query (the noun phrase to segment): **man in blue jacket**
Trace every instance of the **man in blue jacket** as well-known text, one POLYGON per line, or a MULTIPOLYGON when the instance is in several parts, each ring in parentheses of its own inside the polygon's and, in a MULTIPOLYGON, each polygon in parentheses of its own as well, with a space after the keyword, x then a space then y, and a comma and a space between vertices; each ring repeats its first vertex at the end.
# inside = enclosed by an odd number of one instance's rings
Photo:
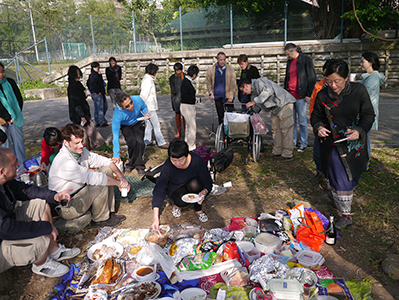
POLYGON ((32 272, 48 277, 61 277, 69 271, 69 267, 59 262, 77 256, 80 252, 79 248, 69 249, 62 245, 55 242, 59 231, 53 226, 51 211, 49 203, 57 203, 63 200, 70 201, 70 196, 67 190, 59 193, 20 182, 15 180, 17 167, 19 163, 10 149, 2 147, 0 147, 0 273, 14 266, 24 266, 32 263, 32 272), (15 207, 18 200, 23 202, 22 206, 15 207))
POLYGON ((125 139, 128 147, 129 161, 126 165, 125 169, 125 173, 131 173, 135 168, 139 176, 145 175, 144 174, 145 165, 143 161, 143 156, 145 148, 144 137, 145 124, 143 116, 149 118, 150 116, 147 106, 140 96, 130 96, 126 93, 122 92, 116 95, 116 100, 117 106, 114 111, 112 123, 113 143, 113 161, 116 163, 120 162, 120 152, 119 135, 120 129, 125 139))

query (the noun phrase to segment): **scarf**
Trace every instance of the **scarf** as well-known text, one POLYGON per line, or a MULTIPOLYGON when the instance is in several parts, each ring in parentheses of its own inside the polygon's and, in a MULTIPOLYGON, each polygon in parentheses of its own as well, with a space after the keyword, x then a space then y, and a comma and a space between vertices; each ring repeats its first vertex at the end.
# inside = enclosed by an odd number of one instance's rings
POLYGON ((120 80, 119 75, 118 73, 120 68, 121 68, 120 66, 116 64, 113 68, 110 64, 109 68, 112 73, 113 71, 115 78, 116 76, 116 79, 120 80))
POLYGON ((225 65, 222 67, 220 67, 218 63, 216 63, 216 67, 218 71, 219 71, 221 76, 223 75, 223 71, 226 69, 226 65, 225 65))
POLYGON ((3 80, 0 82, 1 86, 2 84, 3 92, 0 91, 0 100, 2 104, 11 116, 14 125, 18 127, 22 127, 25 123, 22 114, 18 101, 15 95, 11 85, 5 76, 3 80))
POLYGON ((176 78, 177 77, 180 77, 182 81, 184 78, 184 74, 182 71, 180 75, 178 75, 175 73, 176 78))

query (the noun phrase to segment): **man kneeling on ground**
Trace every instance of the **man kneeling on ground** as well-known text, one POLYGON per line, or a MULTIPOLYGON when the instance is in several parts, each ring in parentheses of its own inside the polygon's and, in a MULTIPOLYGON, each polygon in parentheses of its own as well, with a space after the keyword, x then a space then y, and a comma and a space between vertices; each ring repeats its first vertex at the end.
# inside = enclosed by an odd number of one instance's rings
POLYGON ((251 80, 247 79, 242 79, 240 82, 239 87, 241 91, 248 95, 252 95, 253 101, 248 102, 246 105, 247 110, 250 106, 254 106, 254 111, 258 112, 262 109, 267 112, 271 112, 272 130, 273 140, 274 144, 272 152, 273 156, 276 160, 281 162, 293 160, 293 128, 294 124, 293 113, 293 107, 296 100, 293 96, 277 84, 265 78, 260 78, 251 80))
POLYGON ((53 226, 52 221, 51 209, 48 203, 57 203, 64 199, 69 202, 70 198, 68 191, 56 192, 30 185, 15 180, 17 168, 19 164, 15 156, 9 148, 0 147, 0 273, 14 266, 24 266, 32 263, 32 271, 37 274, 49 277, 61 277, 69 271, 69 267, 58 262, 77 256, 80 252, 79 248, 68 249, 63 245, 57 243, 56 240, 58 233, 57 229, 53 226), (16 207, 17 200, 24 203, 20 206, 16 207))
POLYGON ((61 206, 57 210, 61 217, 67 220, 75 219, 83 215, 89 210, 91 211, 92 223, 92 227, 115 227, 121 224, 127 217, 115 214, 115 199, 113 186, 130 190, 130 185, 116 165, 112 161, 112 160, 89 151, 85 148, 83 143, 84 131, 80 126, 73 124, 68 124, 60 129, 63 137, 63 146, 53 161, 49 174, 49 188, 58 191, 66 189, 71 189, 71 200, 67 206, 61 206), (114 179, 113 173, 117 174, 117 179, 114 179), (99 172, 92 170, 94 168, 98 168, 99 172))

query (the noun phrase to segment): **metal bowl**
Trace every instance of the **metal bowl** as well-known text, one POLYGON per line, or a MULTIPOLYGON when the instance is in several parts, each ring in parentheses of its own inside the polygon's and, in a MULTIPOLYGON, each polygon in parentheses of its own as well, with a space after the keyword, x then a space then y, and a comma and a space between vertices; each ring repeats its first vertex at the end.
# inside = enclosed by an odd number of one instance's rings
POLYGON ((312 288, 318 281, 318 279, 316 275, 312 270, 304 268, 301 268, 297 267, 299 268, 294 268, 288 271, 286 277, 288 279, 297 279, 301 284, 303 287, 305 284, 309 284, 312 288))

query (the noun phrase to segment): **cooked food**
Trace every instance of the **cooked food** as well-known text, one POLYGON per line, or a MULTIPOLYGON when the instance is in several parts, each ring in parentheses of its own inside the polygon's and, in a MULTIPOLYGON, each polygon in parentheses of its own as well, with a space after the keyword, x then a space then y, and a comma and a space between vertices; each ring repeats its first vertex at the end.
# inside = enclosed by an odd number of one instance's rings
POLYGON ((103 244, 101 248, 95 250, 92 255, 94 260, 100 260, 98 259, 109 257, 114 255, 118 255, 118 253, 116 253, 116 249, 115 247, 111 247, 104 244, 103 244))
POLYGON ((132 255, 136 255, 142 248, 141 246, 132 246, 129 251, 130 254, 132 255))
POLYGON ((95 279, 91 282, 91 285, 98 284, 108 284, 113 283, 117 280, 121 273, 121 267, 119 263, 118 263, 113 259, 107 259, 105 262, 97 271, 95 279))
POLYGON ((156 284, 153 282, 144 282, 139 285, 134 287, 130 290, 123 293, 118 296, 118 300, 144 300, 149 299, 153 297, 158 293, 158 289, 156 288, 156 284))
POLYGON ((188 195, 188 200, 192 201, 193 200, 197 198, 197 196, 195 195, 188 195))

